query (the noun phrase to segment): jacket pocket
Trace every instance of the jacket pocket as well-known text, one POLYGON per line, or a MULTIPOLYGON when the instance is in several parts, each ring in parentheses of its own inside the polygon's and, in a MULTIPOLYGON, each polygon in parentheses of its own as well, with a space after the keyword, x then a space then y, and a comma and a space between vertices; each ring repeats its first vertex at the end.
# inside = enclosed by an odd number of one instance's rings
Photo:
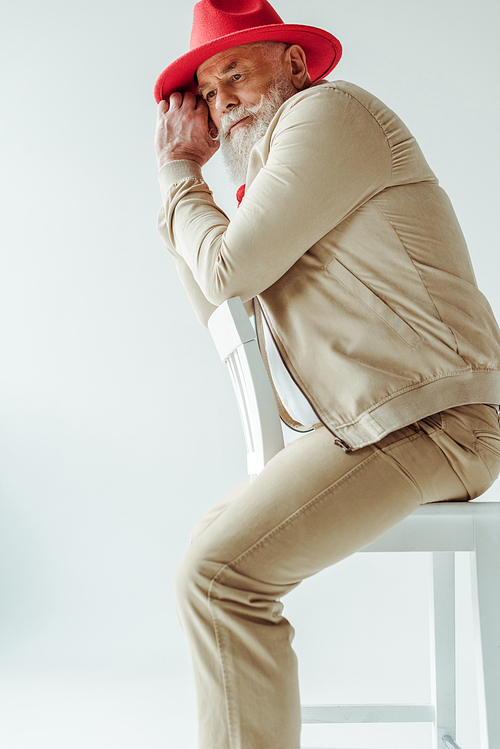
POLYGON ((419 335, 377 295, 335 258, 326 266, 329 273, 335 277, 355 298, 365 306, 383 322, 407 344, 411 347, 421 340, 419 335))

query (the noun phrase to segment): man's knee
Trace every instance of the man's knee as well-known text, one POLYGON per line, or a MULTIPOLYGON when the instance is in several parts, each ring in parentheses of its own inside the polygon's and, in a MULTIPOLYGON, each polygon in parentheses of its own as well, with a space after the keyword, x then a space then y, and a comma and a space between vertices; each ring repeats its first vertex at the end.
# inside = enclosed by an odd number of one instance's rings
POLYGON ((208 560, 200 544, 192 543, 178 564, 174 578, 174 585, 175 599, 178 612, 181 617, 183 612, 206 605, 212 580, 220 568, 220 564, 216 564, 208 560))
POLYGON ((230 507, 234 500, 240 497, 250 483, 250 478, 248 475, 240 484, 214 506, 205 513, 202 518, 198 521, 194 527, 190 537, 191 543, 197 541, 203 533, 213 525, 226 510, 230 507))

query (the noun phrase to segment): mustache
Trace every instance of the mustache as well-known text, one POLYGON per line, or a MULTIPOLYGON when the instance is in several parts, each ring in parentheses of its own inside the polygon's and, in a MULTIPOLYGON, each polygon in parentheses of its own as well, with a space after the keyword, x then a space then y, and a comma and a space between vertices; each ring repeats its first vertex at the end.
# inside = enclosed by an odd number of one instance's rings
POLYGON ((213 139, 218 141, 228 138, 231 127, 236 123, 242 119, 249 116, 254 117, 260 112, 265 97, 262 95, 259 103, 255 105, 240 105, 221 116, 221 124, 217 134, 213 139))

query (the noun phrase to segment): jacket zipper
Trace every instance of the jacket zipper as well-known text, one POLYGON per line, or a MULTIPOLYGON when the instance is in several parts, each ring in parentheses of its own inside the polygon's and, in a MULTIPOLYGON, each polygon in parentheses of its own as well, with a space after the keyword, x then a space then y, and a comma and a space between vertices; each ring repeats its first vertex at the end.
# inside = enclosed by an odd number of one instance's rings
MULTIPOLYGON (((259 306, 260 313, 268 327, 270 333, 273 338, 275 346, 285 368, 291 379, 305 399, 306 399, 314 412, 316 412, 312 404, 306 394, 302 390, 295 380, 288 367, 275 340, 263 309, 256 297, 254 299, 254 315, 255 313, 255 305, 259 306)), ((351 446, 337 436, 330 428, 323 424, 334 436, 334 444, 342 449, 346 453, 352 452, 351 446)), ((300 431, 288 424, 286 425, 294 431, 300 431)), ((256 331, 258 336, 257 323, 256 325, 256 331)), ((264 350, 265 348, 265 342, 263 342, 264 350)), ((317 416, 322 424, 321 419, 317 416)))
POLYGON ((334 444, 340 447, 345 452, 343 453, 348 453, 352 452, 352 448, 346 443, 341 439, 337 437, 335 437, 334 442, 334 444))

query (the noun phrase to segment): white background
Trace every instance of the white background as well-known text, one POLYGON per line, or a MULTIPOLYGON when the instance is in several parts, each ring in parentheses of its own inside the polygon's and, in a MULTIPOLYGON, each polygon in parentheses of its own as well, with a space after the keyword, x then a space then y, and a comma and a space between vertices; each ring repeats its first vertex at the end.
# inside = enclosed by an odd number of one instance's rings
MULTIPOLYGON (((196 321, 155 227, 159 198, 153 142, 156 108, 152 92, 156 77, 166 65, 188 49, 193 5, 176 1, 20 0, 3 8, 0 35, 2 66, 0 163, 1 189, 0 555, 0 744, 3 749, 195 749, 195 720, 189 661, 172 603, 172 574, 195 520, 244 476, 245 450, 230 386, 207 333, 196 321)), ((470 247, 480 286, 500 316, 498 243, 499 13, 495 0, 337 0, 276 0, 275 7, 286 21, 324 27, 340 38, 345 56, 330 78, 349 79, 378 95, 407 122, 455 206, 470 247)), ((304 701, 419 701, 428 699, 426 597, 426 559, 416 554, 414 559, 360 556, 346 561, 301 586, 284 608, 297 629, 296 645, 302 664, 304 701)), ((469 620, 461 598, 460 742, 464 749, 478 749, 469 620)), ((388 726, 336 732, 345 747, 399 748, 428 747, 428 728, 413 726, 402 733, 388 726)), ((205 170, 218 202, 232 214, 234 195, 217 158, 205 170)), ((306 729, 305 742, 329 746, 322 729, 306 729)))

